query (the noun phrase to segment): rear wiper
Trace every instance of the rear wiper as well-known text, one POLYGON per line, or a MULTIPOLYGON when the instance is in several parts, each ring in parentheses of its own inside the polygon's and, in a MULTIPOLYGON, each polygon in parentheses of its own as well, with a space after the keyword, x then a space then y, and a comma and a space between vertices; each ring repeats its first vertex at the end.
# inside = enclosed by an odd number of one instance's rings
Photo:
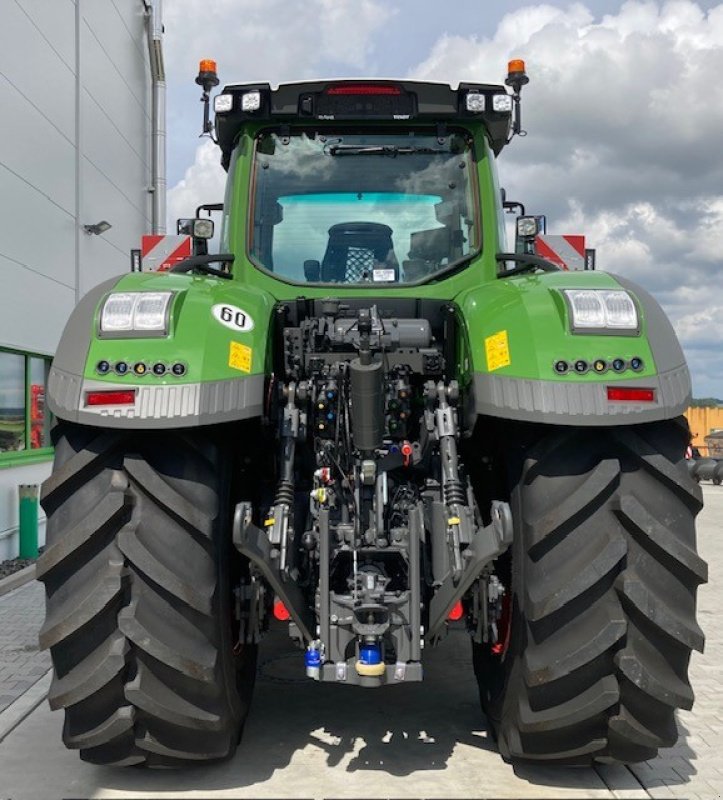
POLYGON ((395 157, 398 155, 419 154, 428 154, 432 155, 441 154, 449 154, 449 151, 436 148, 421 146, 374 145, 350 145, 339 144, 329 146, 327 151, 329 155, 335 156, 350 155, 381 155, 395 157))

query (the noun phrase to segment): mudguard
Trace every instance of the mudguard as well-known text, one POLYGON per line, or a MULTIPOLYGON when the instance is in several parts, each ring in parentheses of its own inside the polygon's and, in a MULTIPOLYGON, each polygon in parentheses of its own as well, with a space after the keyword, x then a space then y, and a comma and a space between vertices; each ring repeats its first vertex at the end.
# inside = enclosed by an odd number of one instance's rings
POLYGON ((57 417, 74 422, 111 428, 170 428, 191 427, 258 417, 262 412, 269 328, 273 299, 265 292, 214 277, 178 274, 136 273, 109 280, 92 289, 75 308, 64 330, 50 373, 48 387, 48 407, 57 417), (98 323, 103 304, 109 293, 136 291, 173 291, 167 336, 153 337, 131 332, 122 338, 105 337, 98 323), (88 405, 88 392, 134 390, 134 403, 119 405, 88 405))
POLYGON ((457 300, 463 337, 462 375, 466 383, 466 422, 471 426, 478 415, 554 424, 605 426, 653 421, 677 417, 685 411, 691 399, 691 381, 683 353, 672 326, 658 303, 647 291, 627 280, 613 274, 560 272, 503 279, 465 292, 457 300), (567 288, 592 289, 626 289, 638 308, 639 328, 636 332, 573 333, 562 289, 567 288), (609 388, 646 388, 646 401, 609 399, 609 388), (566 374, 560 375, 554 366, 562 361, 569 365, 566 374), (620 371, 613 369, 613 362, 621 360, 626 366, 620 371), (631 360, 639 359, 642 366, 634 371, 631 360), (577 372, 577 363, 588 366, 577 372))

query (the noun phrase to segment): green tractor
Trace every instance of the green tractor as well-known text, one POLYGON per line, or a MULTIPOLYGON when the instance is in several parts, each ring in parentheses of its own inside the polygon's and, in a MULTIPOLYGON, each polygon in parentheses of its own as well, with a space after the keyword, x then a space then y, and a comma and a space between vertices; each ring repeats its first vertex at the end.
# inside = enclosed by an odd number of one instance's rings
POLYGON ((508 252, 495 158, 520 128, 520 90, 527 81, 523 62, 512 62, 505 85, 377 80, 228 85, 215 98, 215 126, 208 119, 208 93, 218 82, 212 61, 197 78, 204 89, 206 131, 215 135, 228 176, 218 254, 208 254, 209 219, 190 220, 196 253, 166 272, 133 272, 99 285, 80 302, 68 322, 50 373, 48 403, 56 418, 54 471, 43 487, 48 546, 37 567, 47 593, 47 616, 40 638, 55 664, 49 705, 65 709, 64 742, 92 764, 169 766, 223 759, 234 753, 250 705, 259 641, 274 619, 284 619, 299 650, 299 672, 312 680, 370 688, 423 680, 423 648, 441 641, 452 619, 469 633, 481 700, 503 756, 565 765, 639 761, 676 742, 675 710, 694 703, 687 672, 691 650, 704 647, 695 616, 696 587, 706 580, 706 566, 696 553, 694 519, 702 504, 701 492, 684 467, 689 434, 682 414, 691 396, 688 368, 672 327, 651 294, 619 275, 561 271, 521 245, 508 252))

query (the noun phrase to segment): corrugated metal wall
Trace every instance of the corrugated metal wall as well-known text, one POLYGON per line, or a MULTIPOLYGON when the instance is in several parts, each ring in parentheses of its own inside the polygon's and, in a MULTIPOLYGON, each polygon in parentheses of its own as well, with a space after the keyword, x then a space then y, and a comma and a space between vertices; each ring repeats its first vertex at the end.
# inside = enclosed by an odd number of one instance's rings
POLYGON ((3 123, 0 127, 0 193, 4 206, 0 219, 0 267, 3 277, 3 312, 0 322, 0 345, 53 353, 63 326, 77 299, 99 281, 128 269, 129 250, 150 226, 150 82, 142 0, 5 0, 0 28, 0 106, 3 110, 3 123), (106 219, 114 226, 102 236, 88 236, 81 226, 106 219))
MULTIPOLYGON (((2 21, 0 25, 0 197, 3 205, 0 214, 0 346, 52 356, 65 323, 77 300, 99 281, 129 270, 129 249, 138 246, 142 233, 151 231, 151 141, 151 88, 143 0, 2 0, 2 21), (106 219, 113 227, 101 236, 87 235, 82 226, 106 219)), ((40 482, 50 470, 48 463, 0 469, 0 559, 16 553, 17 484, 40 482)))

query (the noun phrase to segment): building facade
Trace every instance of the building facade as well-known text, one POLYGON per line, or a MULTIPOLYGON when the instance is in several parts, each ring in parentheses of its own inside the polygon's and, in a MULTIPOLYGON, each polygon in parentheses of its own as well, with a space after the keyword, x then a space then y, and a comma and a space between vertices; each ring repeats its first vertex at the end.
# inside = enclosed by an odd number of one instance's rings
MULTIPOLYGON (((68 316, 79 298, 97 283, 129 269, 129 250, 139 244, 141 234, 152 230, 152 82, 147 31, 150 3, 143 0, 5 0, 0 28, 0 106, 4 123, 0 127, 0 273, 3 279, 0 294, 0 561, 18 553, 18 485, 42 483, 51 470, 50 418, 44 404, 46 372, 68 316), (85 227, 109 222, 110 227, 94 234, 85 227)), ((41 510, 40 543, 44 541, 43 515, 41 510)))

